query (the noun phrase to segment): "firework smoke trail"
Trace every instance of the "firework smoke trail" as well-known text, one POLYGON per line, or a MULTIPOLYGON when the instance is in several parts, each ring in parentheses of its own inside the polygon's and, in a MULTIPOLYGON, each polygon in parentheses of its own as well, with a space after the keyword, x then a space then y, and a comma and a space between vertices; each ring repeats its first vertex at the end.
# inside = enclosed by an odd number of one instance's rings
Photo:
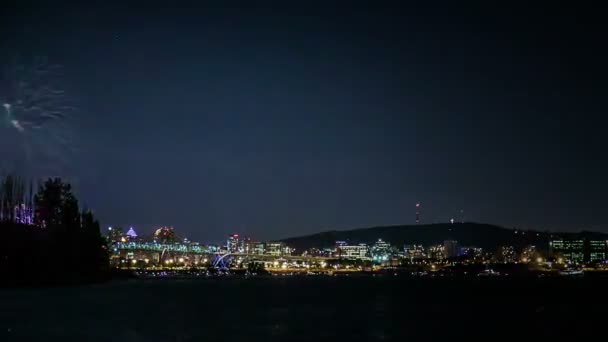
POLYGON ((72 151, 70 121, 71 115, 75 112, 70 100, 61 88, 62 73, 60 67, 48 64, 45 58, 37 58, 28 64, 19 64, 16 59, 5 66, 0 83, 0 99, 4 109, 5 124, 0 130, 0 151, 4 157, 0 159, 0 171, 24 173, 36 176, 57 176, 64 172, 69 162, 72 151))
POLYGON ((23 133, 24 129, 21 125, 18 120, 14 120, 12 117, 11 110, 11 104, 7 103, 3 104, 3 105, 6 111, 7 119, 11 124, 14 127, 19 131, 23 133))

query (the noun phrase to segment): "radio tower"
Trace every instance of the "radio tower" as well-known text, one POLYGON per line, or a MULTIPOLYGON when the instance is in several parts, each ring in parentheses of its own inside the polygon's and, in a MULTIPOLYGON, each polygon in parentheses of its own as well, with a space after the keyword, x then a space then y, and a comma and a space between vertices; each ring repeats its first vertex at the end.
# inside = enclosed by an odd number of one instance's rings
POLYGON ((420 203, 417 203, 416 206, 416 224, 419 224, 420 223, 421 207, 420 203))

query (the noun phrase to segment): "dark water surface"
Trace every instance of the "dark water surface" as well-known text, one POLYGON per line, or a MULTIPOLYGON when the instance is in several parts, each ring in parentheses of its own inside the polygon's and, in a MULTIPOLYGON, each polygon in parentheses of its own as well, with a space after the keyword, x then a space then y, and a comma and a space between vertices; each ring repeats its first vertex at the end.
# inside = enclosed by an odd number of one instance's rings
POLYGON ((605 337, 603 329, 608 321, 608 312, 606 292, 608 281, 597 279, 413 279, 398 277, 371 277, 276 277, 247 279, 239 278, 216 278, 193 280, 134 280, 71 288, 0 290, 0 341, 262 341, 378 341, 450 338, 480 338, 487 340, 509 337, 522 338, 556 338, 592 336, 605 337))

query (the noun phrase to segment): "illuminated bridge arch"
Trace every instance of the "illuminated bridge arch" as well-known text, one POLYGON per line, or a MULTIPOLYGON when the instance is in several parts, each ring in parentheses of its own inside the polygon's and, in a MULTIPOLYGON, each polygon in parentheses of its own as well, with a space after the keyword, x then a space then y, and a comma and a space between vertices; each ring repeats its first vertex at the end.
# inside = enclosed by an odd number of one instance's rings
POLYGON ((212 265, 216 268, 228 268, 226 261, 227 262, 232 257, 232 253, 228 253, 224 254, 215 254, 214 259, 212 265))

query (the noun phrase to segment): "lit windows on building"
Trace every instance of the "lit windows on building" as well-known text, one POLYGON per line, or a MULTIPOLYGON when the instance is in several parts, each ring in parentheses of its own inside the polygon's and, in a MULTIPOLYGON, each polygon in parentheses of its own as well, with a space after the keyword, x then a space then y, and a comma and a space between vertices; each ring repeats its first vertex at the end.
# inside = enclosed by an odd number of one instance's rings
POLYGON ((227 252, 232 253, 243 253, 244 251, 244 244, 242 239, 240 239, 238 234, 233 234, 228 236, 226 247, 227 248, 227 252))
POLYGON ((387 261, 391 256, 391 247, 390 243, 387 242, 382 240, 383 239, 378 239, 375 244, 371 247, 371 255, 373 260, 377 262, 387 261))
POLYGON ((285 255, 289 256, 293 254, 295 251, 295 249, 291 247, 284 245, 283 246, 281 251, 281 255, 285 255))
POLYGON ((338 244, 336 247, 336 252, 338 257, 346 259, 369 259, 370 252, 369 247, 365 244, 354 245, 338 244))
POLYGON ((248 240, 245 244, 245 254, 254 255, 263 255, 265 251, 265 245, 263 242, 248 240))
POLYGON ((585 260, 584 245, 585 245, 584 240, 580 239, 572 240, 568 239, 550 240, 550 247, 551 253, 559 257, 563 258, 568 262, 577 263, 581 263, 585 260))
POLYGON ((266 245, 265 253, 271 255, 276 256, 280 256, 282 255, 285 244, 282 242, 267 242, 266 245))
POLYGON ((589 257, 585 259, 591 262, 606 261, 607 249, 606 251, 607 246, 607 242, 602 240, 588 240, 588 253, 589 257))
POLYGON ((253 254, 258 255, 263 255, 265 252, 265 244, 261 242, 259 242, 255 244, 253 248, 253 254))
POLYGON ((439 260, 443 260, 445 257, 445 249, 443 245, 433 245, 435 246, 430 246, 428 249, 428 256, 430 259, 439 260))
POLYGON ((405 258, 412 259, 422 259, 426 257, 425 252, 425 251, 422 245, 418 245, 412 244, 414 245, 405 245, 404 248, 404 252, 405 258))
POLYGON ((463 247, 458 247, 459 253, 458 255, 463 257, 467 259, 474 259, 481 258, 483 255, 483 249, 479 247, 471 246, 461 246, 463 247))
POLYGON ((498 257, 501 262, 510 263, 511 263, 516 261, 516 257, 515 248, 512 246, 503 246, 499 248, 499 250, 498 257))

